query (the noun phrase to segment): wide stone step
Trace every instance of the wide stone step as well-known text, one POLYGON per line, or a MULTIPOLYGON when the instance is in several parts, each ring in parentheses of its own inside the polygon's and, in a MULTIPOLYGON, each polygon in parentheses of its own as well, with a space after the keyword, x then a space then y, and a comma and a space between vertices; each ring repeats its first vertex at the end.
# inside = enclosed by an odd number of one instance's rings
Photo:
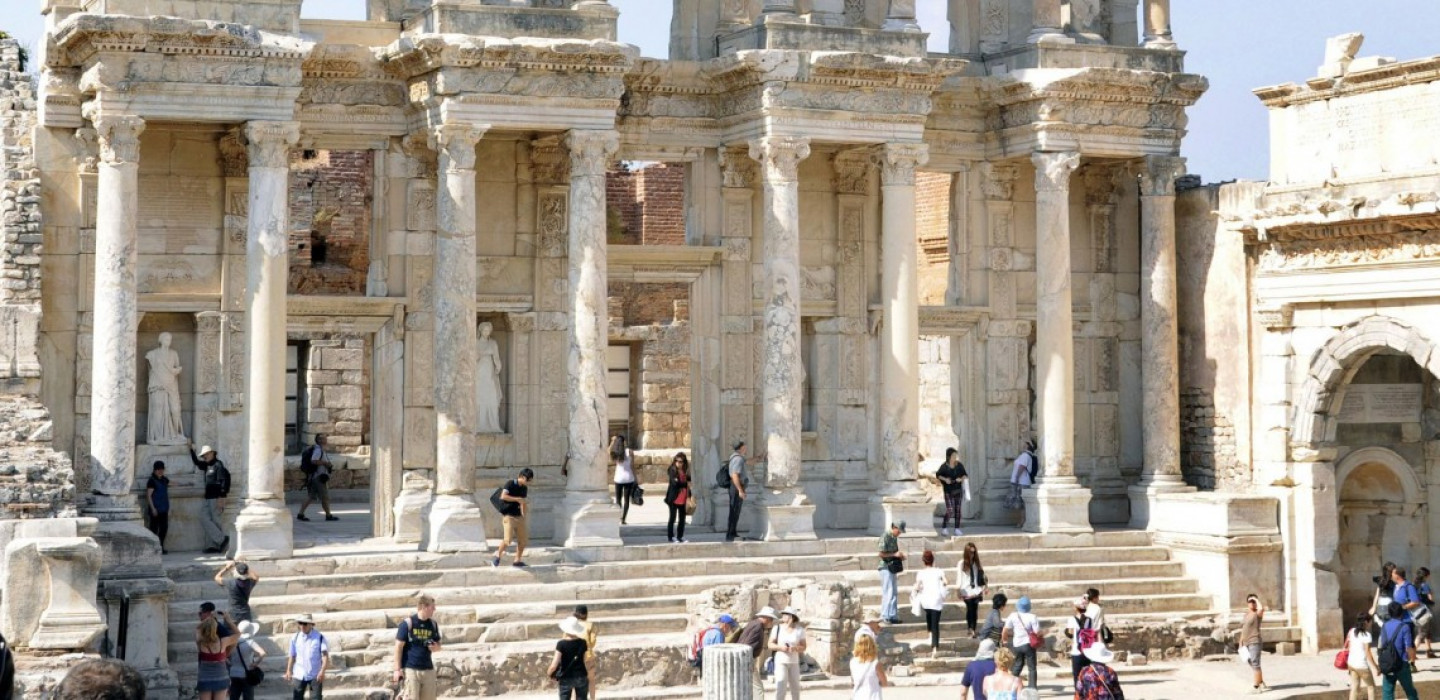
MULTIPOLYGON (((1193 594, 1158 594, 1121 598, 1110 598, 1103 601, 1107 616, 1132 614, 1206 610, 1210 601, 1208 596, 1193 594)), ((1043 619, 1063 619, 1072 613, 1074 597, 1048 599, 1031 597, 1032 612, 1043 619)), ((881 589, 877 586, 872 588, 865 588, 860 591, 863 604, 870 607, 878 607, 881 602, 881 589)), ((923 617, 911 616, 907 593, 902 591, 899 616, 902 621, 923 621, 923 617)), ((963 618, 963 605, 952 604, 947 606, 947 613, 952 609, 963 618)), ((1006 608, 1007 614, 1014 611, 1013 601, 1018 600, 1019 594, 1011 597, 1012 604, 1006 608)), ((991 608, 982 605, 982 621, 991 608)))

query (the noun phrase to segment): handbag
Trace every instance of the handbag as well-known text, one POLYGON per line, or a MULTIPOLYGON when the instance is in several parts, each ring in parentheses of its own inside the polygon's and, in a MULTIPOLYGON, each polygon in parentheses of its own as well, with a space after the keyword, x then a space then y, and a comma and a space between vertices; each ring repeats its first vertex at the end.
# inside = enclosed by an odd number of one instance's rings
MULTIPOLYGON (((247 685, 251 687, 257 687, 263 682, 265 675, 264 670, 257 666, 252 667, 250 664, 245 664, 246 667, 245 678, 247 685)), ((243 654, 238 654, 243 664, 244 658, 243 654)), ((237 646, 237 651, 240 649, 237 646)))
POLYGON ((1101 642, 1105 644, 1107 647, 1113 643, 1114 636, 1108 625, 1102 625, 1099 632, 1101 642))
POLYGON ((643 506, 644 502, 644 489, 638 483, 632 487, 632 489, 630 501, 637 506, 643 506))
MULTIPOLYGON (((1028 639, 1029 645, 1031 649, 1037 651, 1041 650, 1043 641, 1037 631, 1028 628, 1027 625, 1028 639)), ((1036 623, 1038 626, 1038 619, 1036 623)))
POLYGON ((1349 647, 1347 642, 1346 646, 1339 650, 1334 658, 1334 667, 1339 670, 1348 670, 1348 659, 1349 647))
POLYGON ((898 574, 904 572, 904 566, 903 559, 897 557, 886 559, 887 570, 893 574, 898 574))

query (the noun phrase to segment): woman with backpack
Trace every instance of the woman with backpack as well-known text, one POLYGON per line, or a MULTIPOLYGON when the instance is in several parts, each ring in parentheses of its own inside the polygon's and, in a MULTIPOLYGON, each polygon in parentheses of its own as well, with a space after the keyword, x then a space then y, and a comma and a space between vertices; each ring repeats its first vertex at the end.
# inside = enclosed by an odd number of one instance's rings
POLYGON ((807 645, 804 627, 801 623, 798 610, 792 607, 786 607, 780 614, 780 622, 775 625, 770 637, 769 648, 774 654, 775 700, 782 700, 788 692, 792 700, 800 700, 800 667, 807 645))
POLYGON ((1027 665, 1029 687, 1036 687, 1038 680, 1038 654, 1043 644, 1040 621, 1031 611, 1031 600, 1027 597, 1021 597, 1017 604, 1017 610, 1006 619, 1001 641, 1010 647, 1016 657, 1011 670, 1017 677, 1027 665))
POLYGON ((1368 700, 1375 700, 1375 683, 1374 674, 1379 670, 1372 644, 1372 637, 1368 631, 1372 617, 1364 611, 1356 615, 1354 627, 1347 634, 1345 645, 1346 653, 1346 664, 1350 680, 1350 700, 1358 700, 1360 690, 1364 689, 1368 700))
POLYGON ((1088 597, 1082 596, 1075 601, 1074 608, 1074 614, 1067 621, 1067 627, 1064 633, 1071 641, 1070 655, 1072 663, 1072 683, 1078 681, 1080 672, 1089 662, 1082 652, 1083 647, 1095 633, 1092 619, 1085 614, 1089 604, 1088 597))
POLYGON ((668 483, 666 495, 664 500, 669 510, 669 517, 667 523, 668 542, 686 542, 684 535, 687 506, 692 496, 690 485, 691 478, 688 458, 684 452, 676 452, 667 471, 668 483))
POLYGON ((977 638, 976 628, 979 606, 987 589, 988 583, 976 546, 973 542, 968 542, 964 548, 961 562, 957 571, 957 583, 960 587, 960 595, 966 607, 966 621, 970 639, 977 638))
POLYGON ((621 435, 613 436, 608 449, 610 458, 615 467, 614 475, 615 497, 615 503, 622 508, 621 525, 627 524, 628 512, 635 489, 637 481, 633 466, 633 450, 629 449, 626 439, 621 435))

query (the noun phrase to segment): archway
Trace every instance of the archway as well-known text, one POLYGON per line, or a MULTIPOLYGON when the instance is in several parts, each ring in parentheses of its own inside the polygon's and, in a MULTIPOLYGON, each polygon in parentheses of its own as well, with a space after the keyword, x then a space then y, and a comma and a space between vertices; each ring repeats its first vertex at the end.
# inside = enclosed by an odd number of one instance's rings
POLYGON ((1396 452, 1382 447, 1366 447, 1347 455, 1339 464, 1336 471, 1338 523, 1339 529, 1337 574, 1340 586, 1340 604, 1346 621, 1353 619, 1356 612, 1368 609, 1375 587, 1372 578, 1377 575, 1381 562, 1394 561, 1408 567, 1424 549, 1415 545, 1425 540, 1425 505, 1422 487, 1412 467, 1396 452))

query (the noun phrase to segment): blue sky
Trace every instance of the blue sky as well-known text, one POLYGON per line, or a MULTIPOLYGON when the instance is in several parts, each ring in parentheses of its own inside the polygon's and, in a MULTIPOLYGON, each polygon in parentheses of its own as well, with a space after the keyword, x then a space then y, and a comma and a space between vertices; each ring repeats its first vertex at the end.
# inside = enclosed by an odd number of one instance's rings
MULTIPOLYGON (((1208 76, 1212 89, 1190 113, 1190 132, 1183 149, 1191 172, 1202 175, 1207 182, 1235 179, 1265 179, 1268 168, 1268 128, 1265 110, 1250 92, 1254 88, 1288 82, 1301 82, 1314 75, 1323 58, 1325 38, 1357 30, 1368 37, 1359 54, 1412 59, 1440 54, 1440 40, 1426 41, 1429 21, 1433 21, 1434 0, 1370 0, 1362 4, 1351 0, 1172 0, 1172 23, 1177 41, 1187 53, 1187 71, 1208 76)), ((672 0, 611 0, 621 10, 620 39, 638 45, 646 56, 666 56, 672 0)), ((35 14, 6 13, 0 27, 32 47, 41 33, 40 0, 0 0, 9 9, 30 6, 35 14)), ((943 0, 917 0, 922 28, 931 33, 932 49, 943 50, 949 40, 943 0)), ((363 19, 366 0, 305 0, 305 16, 341 19, 363 19)))

